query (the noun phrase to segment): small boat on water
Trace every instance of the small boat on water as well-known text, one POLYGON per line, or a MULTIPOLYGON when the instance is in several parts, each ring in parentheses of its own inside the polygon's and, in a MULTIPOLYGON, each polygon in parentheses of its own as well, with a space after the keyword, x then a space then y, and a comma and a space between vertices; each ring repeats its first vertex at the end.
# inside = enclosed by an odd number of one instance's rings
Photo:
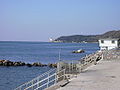
POLYGON ((81 49, 77 50, 72 52, 73 53, 84 53, 85 51, 81 49))

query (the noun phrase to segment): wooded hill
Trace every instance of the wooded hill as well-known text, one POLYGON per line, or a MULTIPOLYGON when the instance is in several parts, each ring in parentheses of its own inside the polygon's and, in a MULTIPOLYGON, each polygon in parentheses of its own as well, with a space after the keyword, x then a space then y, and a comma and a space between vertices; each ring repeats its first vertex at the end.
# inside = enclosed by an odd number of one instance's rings
POLYGON ((66 36, 62 36, 54 40, 56 42, 96 42, 99 40, 97 39, 104 38, 120 38, 120 30, 115 31, 114 29, 114 31, 110 31, 100 35, 78 35, 66 36))

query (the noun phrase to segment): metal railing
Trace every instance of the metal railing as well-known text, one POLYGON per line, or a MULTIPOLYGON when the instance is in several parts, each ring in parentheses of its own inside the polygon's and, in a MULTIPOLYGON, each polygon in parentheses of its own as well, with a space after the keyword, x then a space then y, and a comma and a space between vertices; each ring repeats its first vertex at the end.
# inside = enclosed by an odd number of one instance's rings
POLYGON ((88 67, 92 65, 97 63, 97 60, 98 62, 101 58, 102 60, 102 53, 100 52, 96 52, 96 53, 88 55, 85 57, 84 57, 80 60, 65 60, 58 62, 58 70, 60 70, 65 69, 65 73, 68 74, 78 74, 84 70, 88 67))
POLYGON ((68 76, 66 75, 70 74, 72 75, 77 74, 81 72, 85 69, 91 65, 96 64, 97 60, 101 58, 102 54, 103 53, 94 53, 96 54, 91 54, 81 59, 84 59, 82 60, 71 60, 73 61, 69 60, 71 61, 66 60, 58 62, 57 67, 57 69, 54 69, 50 70, 47 72, 28 82, 16 88, 15 90, 43 90, 51 86, 56 84, 61 81, 66 79, 67 78, 68 80, 68 76))
POLYGON ((32 80, 20 86, 13 90, 43 90, 53 85, 54 85, 59 82, 65 79, 65 69, 64 69, 60 71, 55 70, 57 69, 53 69, 41 75, 36 78, 35 78, 32 80))

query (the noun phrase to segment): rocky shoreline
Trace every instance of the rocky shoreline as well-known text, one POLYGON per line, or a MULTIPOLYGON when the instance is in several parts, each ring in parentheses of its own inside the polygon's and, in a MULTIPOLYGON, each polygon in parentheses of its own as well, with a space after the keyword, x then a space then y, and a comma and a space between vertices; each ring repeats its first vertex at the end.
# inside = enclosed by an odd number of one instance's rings
MULTIPOLYGON (((6 60, 0 60, 0 66, 25 66, 32 67, 33 66, 38 67, 36 66, 41 67, 47 66, 50 67, 57 68, 57 63, 53 64, 55 63, 43 64, 39 62, 35 62, 31 64, 32 63, 27 63, 19 61, 18 62, 14 61, 6 60)), ((97 52, 93 54, 91 54, 82 58, 81 58, 80 62, 81 60, 81 63, 85 62, 83 63, 93 60, 93 58, 96 58, 95 62, 96 60, 96 62, 100 60, 102 57, 102 52, 97 52)))
POLYGON ((35 66, 44 67, 45 66, 57 68, 57 64, 50 63, 48 64, 43 64, 39 62, 35 62, 31 64, 30 63, 20 62, 22 61, 16 62, 8 60, 0 60, 0 66, 26 66, 30 67, 35 66))

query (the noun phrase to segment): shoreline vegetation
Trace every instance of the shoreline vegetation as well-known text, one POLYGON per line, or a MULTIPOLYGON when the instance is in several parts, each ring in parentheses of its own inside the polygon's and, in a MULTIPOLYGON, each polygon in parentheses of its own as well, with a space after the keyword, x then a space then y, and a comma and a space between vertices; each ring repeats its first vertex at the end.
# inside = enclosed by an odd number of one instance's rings
POLYGON ((58 42, 71 43, 97 43, 99 39, 104 38, 120 38, 120 30, 112 30, 114 31, 110 31, 103 34, 97 35, 78 35, 64 36, 58 37, 57 39, 50 41, 53 42, 58 42))

